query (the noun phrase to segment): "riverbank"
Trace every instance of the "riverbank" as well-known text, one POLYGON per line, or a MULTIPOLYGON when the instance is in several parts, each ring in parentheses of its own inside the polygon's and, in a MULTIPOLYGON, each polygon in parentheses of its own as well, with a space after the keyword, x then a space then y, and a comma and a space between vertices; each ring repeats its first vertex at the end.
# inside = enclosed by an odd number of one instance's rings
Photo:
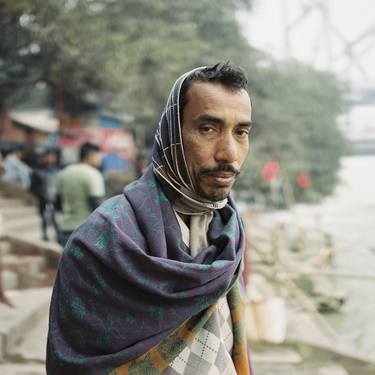
MULTIPOLYGON (((339 174, 341 182, 333 195, 325 199, 320 205, 297 205, 290 210, 262 213, 262 220, 277 226, 284 226, 293 227, 297 230, 315 230, 322 231, 331 235, 336 248, 339 250, 334 257, 334 269, 344 269, 359 273, 375 274, 375 156, 355 156, 343 158, 341 162, 342 167, 339 174)), ((329 314, 327 318, 339 335, 347 344, 356 348, 365 353, 371 354, 375 353, 375 326, 372 319, 375 314, 375 301, 372 297, 375 290, 375 282, 370 281, 340 278, 336 281, 347 291, 348 296, 340 314, 329 314)))

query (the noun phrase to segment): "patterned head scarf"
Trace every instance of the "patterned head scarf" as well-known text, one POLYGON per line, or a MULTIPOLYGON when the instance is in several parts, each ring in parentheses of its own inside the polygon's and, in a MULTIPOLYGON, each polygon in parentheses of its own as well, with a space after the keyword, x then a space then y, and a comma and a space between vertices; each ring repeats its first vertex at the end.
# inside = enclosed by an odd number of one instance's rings
POLYGON ((192 74, 197 71, 205 69, 207 67, 199 67, 184 74, 177 79, 170 93, 168 100, 157 129, 155 137, 152 160, 154 168, 154 172, 162 184, 170 192, 169 196, 173 196, 172 201, 174 209, 178 212, 190 215, 198 215, 210 213, 214 209, 219 209, 224 207, 227 203, 227 199, 219 201, 210 201, 198 195, 192 181, 187 165, 184 150, 181 129, 180 96, 181 88, 185 80, 192 74))

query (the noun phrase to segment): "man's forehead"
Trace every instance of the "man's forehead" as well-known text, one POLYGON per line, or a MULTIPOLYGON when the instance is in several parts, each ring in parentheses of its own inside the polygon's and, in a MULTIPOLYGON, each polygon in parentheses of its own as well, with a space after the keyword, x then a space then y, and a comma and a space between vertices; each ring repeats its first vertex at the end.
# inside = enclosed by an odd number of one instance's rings
POLYGON ((225 91, 233 93, 245 93, 249 96, 248 91, 243 88, 238 88, 232 87, 228 84, 229 85, 226 85, 220 82, 210 81, 193 81, 190 85, 187 92, 188 95, 195 92, 206 91, 212 91, 218 88, 222 89, 225 91))
POLYGON ((248 93, 245 89, 234 89, 217 82, 202 82, 194 82, 189 88, 187 95, 187 105, 199 107, 200 110, 211 108, 224 109, 233 106, 237 107, 237 110, 242 113, 251 120, 251 113, 252 109, 250 97, 248 93))

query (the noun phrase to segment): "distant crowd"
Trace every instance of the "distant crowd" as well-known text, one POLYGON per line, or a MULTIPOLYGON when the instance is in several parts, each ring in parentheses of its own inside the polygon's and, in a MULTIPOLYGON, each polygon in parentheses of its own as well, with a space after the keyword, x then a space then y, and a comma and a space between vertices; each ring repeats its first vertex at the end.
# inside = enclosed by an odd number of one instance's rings
MULTIPOLYGON (((96 144, 86 142, 79 149, 78 162, 61 168, 59 148, 45 148, 42 152, 28 151, 22 146, 13 147, 0 154, 0 174, 2 180, 17 184, 29 191, 35 196, 38 205, 41 221, 43 240, 47 241, 51 239, 49 227, 53 226, 56 239, 63 247, 71 234, 103 200, 106 196, 118 193, 122 190, 125 181, 119 177, 118 187, 107 183, 107 189, 101 168, 103 164, 100 149, 96 144)), ((125 173, 118 173, 120 177, 125 173)))

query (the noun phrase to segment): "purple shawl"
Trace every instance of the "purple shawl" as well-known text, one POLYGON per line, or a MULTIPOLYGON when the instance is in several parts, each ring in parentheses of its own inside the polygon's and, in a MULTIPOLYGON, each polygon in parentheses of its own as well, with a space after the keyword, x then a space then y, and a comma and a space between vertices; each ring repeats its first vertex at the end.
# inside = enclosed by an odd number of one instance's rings
POLYGON ((211 306, 232 287, 237 274, 244 250, 245 242, 243 229, 239 216, 232 200, 221 210, 216 210, 209 228, 208 239, 210 245, 194 258, 190 256, 182 240, 180 228, 170 203, 150 167, 143 177, 126 187, 123 194, 110 199, 100 206, 73 234, 68 242, 61 260, 52 296, 47 349, 47 373, 55 375, 96 374, 108 374, 114 369, 142 355, 165 338, 185 321, 211 306))

